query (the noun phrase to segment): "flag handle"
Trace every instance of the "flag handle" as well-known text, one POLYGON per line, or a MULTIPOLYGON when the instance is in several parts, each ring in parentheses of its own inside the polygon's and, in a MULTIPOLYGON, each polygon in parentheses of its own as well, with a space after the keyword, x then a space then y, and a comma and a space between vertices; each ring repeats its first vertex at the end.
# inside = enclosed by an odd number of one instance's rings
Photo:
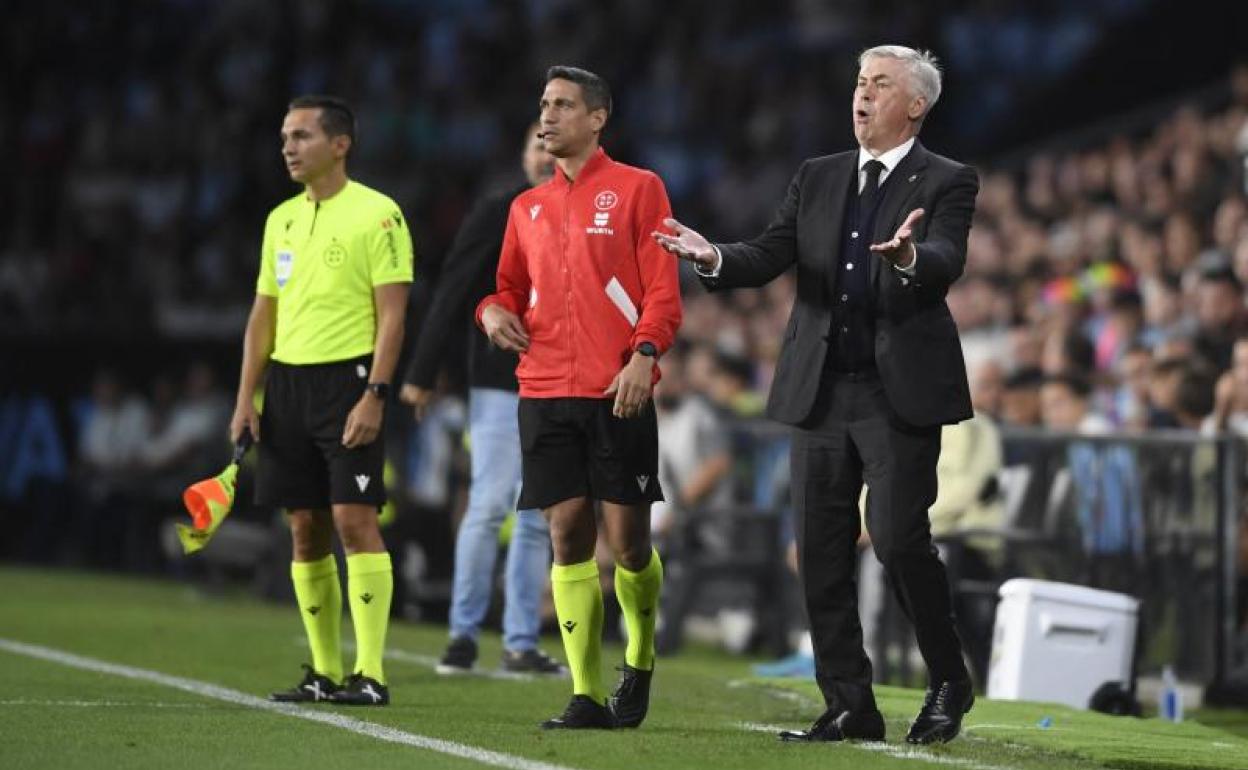
POLYGON ((232 463, 236 465, 240 465, 245 454, 255 441, 249 428, 244 428, 235 445, 233 456, 232 463))

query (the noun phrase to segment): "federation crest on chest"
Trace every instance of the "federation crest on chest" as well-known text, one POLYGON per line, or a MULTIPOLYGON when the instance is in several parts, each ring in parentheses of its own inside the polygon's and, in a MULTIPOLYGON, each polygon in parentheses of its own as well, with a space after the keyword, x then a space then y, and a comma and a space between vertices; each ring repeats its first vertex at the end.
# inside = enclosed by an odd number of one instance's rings
POLYGON ((592 216, 592 225, 585 228, 587 235, 614 235, 611 225, 611 216, 610 211, 620 202, 620 196, 612 190, 604 190, 597 193, 593 200, 595 211, 592 216))
POLYGON ((347 251, 345 247, 336 240, 325 248, 323 255, 324 260, 327 265, 332 268, 339 268, 347 261, 347 251))
POLYGON ((597 210, 601 212, 605 212, 615 207, 619 201, 619 195, 615 192, 611 190, 604 190, 596 194, 594 201, 594 205, 597 210))

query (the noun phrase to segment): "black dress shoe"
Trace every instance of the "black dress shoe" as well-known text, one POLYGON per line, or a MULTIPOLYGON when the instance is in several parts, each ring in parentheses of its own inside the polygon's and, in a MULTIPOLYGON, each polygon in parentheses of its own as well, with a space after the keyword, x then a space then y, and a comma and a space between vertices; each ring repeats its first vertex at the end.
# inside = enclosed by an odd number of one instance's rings
POLYGON ((883 741, 885 737, 885 724, 881 713, 877 710, 861 712, 847 711, 836 712, 829 709, 815 721, 808 731, 780 731, 779 736, 780 740, 788 742, 822 742, 851 740, 874 741, 883 741))
POLYGON ((923 706, 913 723, 906 737, 907 742, 913 744, 927 744, 937 742, 948 742, 959 734, 963 715, 969 712, 974 702, 973 688, 971 680, 963 680, 942 682, 928 689, 925 698, 923 706))

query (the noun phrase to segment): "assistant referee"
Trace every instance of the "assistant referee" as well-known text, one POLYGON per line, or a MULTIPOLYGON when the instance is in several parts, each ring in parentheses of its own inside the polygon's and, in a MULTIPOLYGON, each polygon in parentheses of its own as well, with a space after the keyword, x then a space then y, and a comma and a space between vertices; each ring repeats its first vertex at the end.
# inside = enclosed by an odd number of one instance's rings
POLYGON ((355 118, 347 103, 329 96, 305 96, 291 101, 281 129, 282 154, 291 179, 304 185, 303 192, 275 207, 266 220, 255 301, 246 328, 241 376, 230 431, 235 442, 248 429, 259 443, 257 503, 286 509, 293 538, 292 580, 314 661, 295 688, 269 696, 278 701, 327 701, 356 705, 387 705, 390 699, 381 664, 393 586, 391 562, 377 524, 378 509, 384 503, 382 417, 402 341, 405 309, 413 273, 412 240, 399 208, 389 197, 347 178, 346 160, 355 139, 355 118), (340 638, 342 599, 337 567, 330 545, 336 528, 346 554, 349 598, 357 645, 356 666, 344 682, 340 638), (258 414, 252 397, 264 381, 264 414, 258 414))

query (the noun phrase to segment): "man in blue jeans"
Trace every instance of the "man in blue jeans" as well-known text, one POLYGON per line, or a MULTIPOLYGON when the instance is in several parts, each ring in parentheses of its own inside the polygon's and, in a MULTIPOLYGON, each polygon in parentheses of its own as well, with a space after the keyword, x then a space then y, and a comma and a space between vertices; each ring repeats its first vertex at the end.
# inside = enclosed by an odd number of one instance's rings
MULTIPOLYGON (((472 475, 468 507, 457 535, 450 626, 451 641, 436 670, 441 674, 471 673, 477 658, 477 635, 489 606, 501 525, 515 504, 519 489, 521 461, 517 416, 516 354, 492 347, 486 337, 473 331, 469 335, 469 435, 471 447, 472 475)), ((467 215, 445 261, 436 296, 418 335, 400 398, 414 407, 417 420, 423 417, 433 398, 435 382, 446 352, 447 330, 454 323, 472 324, 472 312, 479 300, 492 292, 509 207, 516 194, 551 177, 554 159, 545 151, 534 124, 527 131, 522 163, 528 183, 482 199, 467 215)), ((503 628, 504 646, 501 668, 506 672, 566 675, 568 669, 538 649, 541 598, 550 568, 549 529, 539 510, 520 510, 512 534, 506 562, 503 628)))

